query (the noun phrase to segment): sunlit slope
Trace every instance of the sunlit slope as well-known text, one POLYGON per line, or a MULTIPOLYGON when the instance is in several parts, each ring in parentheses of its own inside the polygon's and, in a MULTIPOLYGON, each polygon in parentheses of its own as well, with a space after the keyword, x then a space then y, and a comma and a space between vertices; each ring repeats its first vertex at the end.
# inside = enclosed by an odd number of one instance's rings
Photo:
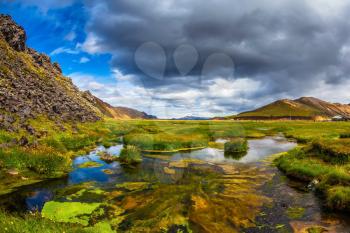
POLYGON ((255 110, 241 113, 235 116, 231 116, 230 118, 241 119, 278 119, 282 118, 301 119, 327 119, 332 117, 338 115, 345 117, 350 117, 350 106, 342 104, 335 104, 324 101, 311 97, 303 97, 296 100, 283 99, 264 106, 255 110))

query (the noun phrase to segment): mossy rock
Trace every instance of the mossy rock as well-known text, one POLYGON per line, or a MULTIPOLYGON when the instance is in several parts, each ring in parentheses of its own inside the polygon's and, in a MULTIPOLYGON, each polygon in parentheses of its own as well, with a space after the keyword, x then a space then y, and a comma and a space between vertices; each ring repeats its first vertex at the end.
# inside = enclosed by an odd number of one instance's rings
POLYGON ((92 203, 70 202, 62 202, 50 201, 45 204, 41 214, 45 218, 55 221, 59 222, 72 223, 77 223, 86 226, 89 224, 89 217, 93 211, 100 207, 101 203, 92 203))

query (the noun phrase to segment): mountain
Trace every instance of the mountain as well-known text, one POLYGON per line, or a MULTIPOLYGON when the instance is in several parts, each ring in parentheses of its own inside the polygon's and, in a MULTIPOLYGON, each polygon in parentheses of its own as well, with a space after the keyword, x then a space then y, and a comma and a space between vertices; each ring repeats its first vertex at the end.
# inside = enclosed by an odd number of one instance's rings
POLYGON ((186 117, 176 118, 171 119, 173 120, 209 120, 210 118, 205 117, 191 116, 184 116, 186 117))
POLYGON ((328 119, 338 115, 346 118, 350 118, 350 105, 344 104, 335 103, 331 103, 312 97, 304 97, 294 100, 284 99, 276 101, 270 104, 264 106, 252 111, 244 112, 234 116, 228 117, 231 118, 243 120, 248 119, 258 120, 261 119, 294 119, 317 120, 328 119))
POLYGON ((103 101, 95 96, 93 96, 89 91, 85 91, 87 92, 84 92, 84 97, 88 99, 91 102, 106 116, 111 118, 128 120, 131 119, 157 119, 157 117, 152 115, 148 115, 147 113, 136 110, 131 108, 123 107, 115 107, 103 101))
POLYGON ((9 15, 0 15, 0 128, 10 131, 18 131, 19 128, 28 128, 28 121, 42 115, 56 122, 90 122, 97 121, 104 117, 110 117, 126 119, 137 118, 148 118, 148 115, 135 110, 124 108, 115 108, 105 103, 88 92, 82 92, 73 84, 71 79, 63 75, 60 66, 56 63, 52 63, 50 57, 26 46, 26 33, 23 28, 15 23, 9 15))

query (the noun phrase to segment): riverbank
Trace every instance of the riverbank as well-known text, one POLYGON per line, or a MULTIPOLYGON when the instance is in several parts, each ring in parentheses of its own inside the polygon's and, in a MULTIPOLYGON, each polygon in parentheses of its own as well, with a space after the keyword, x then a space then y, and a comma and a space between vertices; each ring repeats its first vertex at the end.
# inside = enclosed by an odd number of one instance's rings
MULTIPOLYGON (((25 146, 20 146, 3 148, 0 154, 0 159, 4 176, 2 180, 2 189, 11 192, 17 189, 22 183, 27 184, 54 177, 63 176, 72 170, 72 159, 93 149, 98 145, 104 145, 108 147, 118 142, 122 142, 127 145, 137 146, 141 150, 171 150, 175 151, 187 147, 207 147, 214 144, 218 149, 223 147, 223 142, 232 138, 261 138, 282 133, 288 137, 297 139, 305 148, 297 149, 278 159, 278 167, 289 175, 304 180, 306 185, 315 179, 315 189, 320 192, 326 201, 326 205, 334 210, 345 209, 342 207, 348 205, 346 200, 347 194, 349 167, 347 157, 343 156, 349 147, 346 136, 350 129, 350 123, 343 122, 335 123, 291 122, 240 122, 224 121, 220 122, 202 121, 117 121, 108 119, 102 122, 73 125, 64 125, 64 131, 44 121, 39 123, 34 127, 39 131, 47 132, 38 139, 25 134, 29 143, 25 146), (320 137, 322 143, 311 144, 320 137), (321 153, 315 154, 316 148, 321 153), (9 183, 18 185, 12 187, 9 183), (310 166, 316 163, 315 167, 310 166)), ((23 220, 21 217, 3 212, 0 216, 0 225, 9 229, 17 229, 10 226, 11 222, 20 227, 23 220)), ((167 168, 155 167, 170 176, 174 176, 181 169, 171 164, 167 168)), ((16 137, 19 141, 23 135, 3 133, 4 137, 0 137, 2 143, 9 143, 11 137, 16 137)), ((40 224, 40 218, 28 214, 28 223, 40 224)), ((74 232, 75 228, 83 229, 75 224, 72 230, 67 232, 74 232)), ((122 204, 130 205, 126 196, 122 196, 127 199, 122 204)), ((130 174, 134 177, 136 172, 129 169, 130 174)), ((140 168, 142 173, 143 169, 149 169, 148 165, 140 168)), ((64 223, 60 229, 71 226, 64 223)), ((203 159, 210 161, 212 157, 208 156, 203 159)), ((184 158, 181 152, 177 152, 179 157, 184 158)), ((194 152, 192 156, 202 156, 194 152)), ((51 224, 49 220, 44 220, 46 224, 51 224)), ((222 155, 222 162, 227 159, 222 155)), ((52 228, 56 227, 57 223, 53 223, 52 228)), ((51 230, 47 232, 63 232, 51 230)), ((148 199, 142 199, 146 203, 148 199)), ((110 171, 112 167, 107 167, 110 171)))
POLYGON ((349 140, 339 139, 334 139, 326 142, 321 140, 315 141, 307 146, 293 150, 275 160, 277 167, 284 172, 290 177, 301 180, 307 184, 309 189, 315 191, 324 201, 324 205, 331 210, 344 211, 350 211, 350 163, 349 165, 350 145, 349 140))

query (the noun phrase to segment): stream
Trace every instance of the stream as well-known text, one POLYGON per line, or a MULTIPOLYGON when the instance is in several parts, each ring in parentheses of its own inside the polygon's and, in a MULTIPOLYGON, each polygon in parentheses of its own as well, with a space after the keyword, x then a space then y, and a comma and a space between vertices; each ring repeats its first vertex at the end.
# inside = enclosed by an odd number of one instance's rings
MULTIPOLYGON (((109 148, 99 147, 87 155, 74 158, 72 171, 64 178, 47 181, 23 187, 15 192, 1 197, 0 205, 10 211, 21 213, 28 211, 42 211, 46 203, 55 202, 70 203, 74 202, 85 203, 99 203, 100 208, 85 216, 73 216, 67 222, 83 222, 90 226, 100 221, 109 222, 110 226, 120 232, 160 232, 160 229, 168 229, 164 232, 231 232, 311 232, 331 232, 350 233, 350 220, 349 216, 327 212, 312 191, 308 190, 307 185, 286 178, 267 158, 271 155, 292 150, 297 144, 282 137, 277 136, 260 139, 248 140, 249 150, 247 154, 237 159, 226 155, 223 150, 212 148, 167 154, 144 154, 142 163, 134 168, 125 168, 117 162, 107 163, 100 159, 99 152, 105 151, 114 156, 118 156, 124 145, 117 145, 109 148), (88 162, 94 166, 82 166, 88 162), (102 213, 96 217, 97 210, 102 213)), ((216 143, 224 143, 226 139, 218 139, 216 143)))

